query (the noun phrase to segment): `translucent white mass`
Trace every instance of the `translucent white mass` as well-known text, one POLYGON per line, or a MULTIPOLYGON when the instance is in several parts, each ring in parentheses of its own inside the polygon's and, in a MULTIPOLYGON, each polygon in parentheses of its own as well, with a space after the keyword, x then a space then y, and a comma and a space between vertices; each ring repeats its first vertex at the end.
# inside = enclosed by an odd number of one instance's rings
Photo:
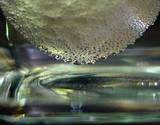
POLYGON ((37 47, 51 55, 59 56, 60 59, 61 57, 64 61, 77 62, 81 64, 89 63, 93 63, 97 60, 101 58, 106 58, 112 54, 116 54, 125 49, 129 44, 133 44, 137 38, 139 38, 148 27, 154 23, 159 12, 160 8, 160 0, 0 0, 0 4, 7 18, 22 35, 37 47))

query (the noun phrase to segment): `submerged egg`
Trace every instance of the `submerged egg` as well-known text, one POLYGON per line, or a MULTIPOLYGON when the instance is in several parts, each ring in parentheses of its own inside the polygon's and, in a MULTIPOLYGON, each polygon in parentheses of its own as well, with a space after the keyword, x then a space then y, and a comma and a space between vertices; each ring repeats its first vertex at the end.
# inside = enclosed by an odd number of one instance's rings
POLYGON ((97 60, 101 58, 106 58, 112 54, 116 54, 125 49, 129 44, 133 44, 138 37, 140 37, 147 28, 154 23, 160 9, 160 0, 13 0, 0 0, 0 5, 5 14, 7 18, 21 34, 37 47, 51 55, 55 55, 65 61, 77 62, 81 64, 88 63, 93 63, 97 60))

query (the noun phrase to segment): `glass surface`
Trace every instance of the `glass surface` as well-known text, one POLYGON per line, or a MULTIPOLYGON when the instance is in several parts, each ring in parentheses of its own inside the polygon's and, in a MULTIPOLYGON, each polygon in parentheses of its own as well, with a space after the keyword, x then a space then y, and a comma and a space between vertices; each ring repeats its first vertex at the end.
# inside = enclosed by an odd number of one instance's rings
POLYGON ((65 63, 61 60, 57 61, 55 57, 50 57, 29 44, 26 44, 25 40, 21 38, 20 34, 15 34, 14 29, 10 29, 10 35, 4 31, 2 33, 10 36, 7 40, 0 36, 0 117, 0 124, 32 125, 69 124, 88 124, 125 123, 160 123, 160 46, 159 42, 160 38, 159 30, 160 26, 159 19, 154 26, 146 32, 142 38, 137 41, 135 45, 128 47, 128 49, 117 55, 112 55, 106 60, 99 60, 95 65, 76 65, 65 63))
MULTIPOLYGON (((110 62, 103 64, 103 63, 95 65, 80 65, 62 64, 64 63, 57 64, 33 65, 33 67, 22 67, 13 71, 1 72, 0 89, 0 120, 10 122, 8 123, 27 124, 37 124, 41 123, 45 124, 72 123, 125 123, 148 122, 159 122, 160 108, 160 94, 159 90, 160 86, 160 81, 159 50, 160 48, 153 47, 155 48, 149 48, 129 49, 125 52, 114 58, 110 62)), ((33 61, 34 64, 37 61, 33 61)), ((41 60, 38 61, 40 64, 41 60)))

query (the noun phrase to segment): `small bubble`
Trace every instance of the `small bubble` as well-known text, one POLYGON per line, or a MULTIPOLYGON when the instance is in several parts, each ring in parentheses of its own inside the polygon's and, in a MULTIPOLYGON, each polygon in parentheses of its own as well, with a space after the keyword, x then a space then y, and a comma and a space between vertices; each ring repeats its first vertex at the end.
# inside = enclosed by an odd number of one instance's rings
POLYGON ((13 47, 13 43, 9 43, 9 46, 12 47, 13 47))

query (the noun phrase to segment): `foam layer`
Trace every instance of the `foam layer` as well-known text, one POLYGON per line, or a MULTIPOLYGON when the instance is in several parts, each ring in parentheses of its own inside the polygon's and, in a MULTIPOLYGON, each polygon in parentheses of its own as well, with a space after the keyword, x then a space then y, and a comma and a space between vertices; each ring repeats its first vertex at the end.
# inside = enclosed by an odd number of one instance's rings
POLYGON ((112 54, 116 54, 125 49, 129 44, 133 44, 138 37, 140 37, 147 28, 154 23, 160 9, 160 0, 44 0, 13 0, 15 1, 7 0, 1 0, 0 4, 4 12, 8 19, 15 27, 26 38, 37 47, 51 55, 55 55, 59 58, 65 59, 63 61, 77 62, 81 64, 89 63, 93 63, 97 60, 101 58, 106 58, 112 54))

